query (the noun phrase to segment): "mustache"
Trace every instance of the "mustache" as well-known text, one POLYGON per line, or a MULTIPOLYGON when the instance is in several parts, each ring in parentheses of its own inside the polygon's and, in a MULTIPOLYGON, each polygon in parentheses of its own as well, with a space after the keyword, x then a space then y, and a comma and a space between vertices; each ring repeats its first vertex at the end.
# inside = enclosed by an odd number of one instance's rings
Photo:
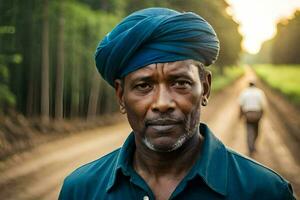
POLYGON ((176 124, 181 123, 185 120, 182 119, 169 117, 158 117, 160 118, 150 119, 145 120, 145 124, 146 126, 153 125, 163 125, 176 124))

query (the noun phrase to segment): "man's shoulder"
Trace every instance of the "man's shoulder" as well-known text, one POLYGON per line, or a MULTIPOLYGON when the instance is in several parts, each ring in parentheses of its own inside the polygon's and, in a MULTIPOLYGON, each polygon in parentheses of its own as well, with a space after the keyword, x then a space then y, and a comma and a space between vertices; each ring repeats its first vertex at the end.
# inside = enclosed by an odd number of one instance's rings
POLYGON ((109 180, 112 170, 114 170, 114 166, 115 166, 120 149, 120 148, 98 159, 84 165, 83 165, 75 170, 65 178, 63 188, 68 189, 81 187, 89 185, 91 183, 96 183, 94 182, 102 183, 100 182, 105 183, 109 180))
POLYGON ((273 195, 279 197, 289 197, 286 199, 292 199, 292 190, 291 186, 287 180, 286 180, 275 171, 261 164, 230 149, 228 149, 229 158, 229 175, 232 181, 238 181, 242 191, 245 188, 245 192, 249 192, 257 195, 261 195, 262 200, 264 196, 273 195))
POLYGON ((227 148, 228 154, 229 154, 229 158, 231 162, 228 164, 235 169, 237 166, 239 169, 243 169, 242 173, 246 173, 243 175, 251 174, 251 176, 270 176, 275 178, 280 177, 280 175, 271 169, 256 161, 252 159, 240 154, 233 150, 229 148, 227 148), (248 170, 243 170, 246 169, 248 170))

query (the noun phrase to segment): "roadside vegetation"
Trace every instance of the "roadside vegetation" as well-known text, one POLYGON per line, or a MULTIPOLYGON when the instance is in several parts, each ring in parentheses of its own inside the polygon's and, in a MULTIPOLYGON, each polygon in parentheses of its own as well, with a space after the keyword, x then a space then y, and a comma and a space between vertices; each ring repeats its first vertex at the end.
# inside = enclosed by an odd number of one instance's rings
POLYGON ((212 92, 215 93, 221 90, 232 83, 244 74, 244 68, 235 66, 227 67, 224 70, 223 74, 218 71, 217 69, 218 68, 214 66, 211 70, 212 72, 212 92))
POLYGON ((300 104, 300 70, 300 65, 275 65, 266 64, 262 65, 256 65, 254 68, 258 76, 266 83, 272 88, 278 91, 288 98, 290 101, 299 106, 300 104))

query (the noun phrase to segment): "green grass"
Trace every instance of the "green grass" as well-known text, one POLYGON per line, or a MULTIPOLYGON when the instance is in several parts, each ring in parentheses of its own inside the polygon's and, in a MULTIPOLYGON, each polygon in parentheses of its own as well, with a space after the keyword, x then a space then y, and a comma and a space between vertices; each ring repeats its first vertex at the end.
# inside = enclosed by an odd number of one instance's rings
POLYGON ((279 91, 295 104, 300 105, 300 65, 280 65, 276 66, 272 65, 256 65, 254 68, 258 76, 271 87, 279 91))
POLYGON ((222 76, 215 67, 211 69, 212 73, 212 92, 215 93, 221 90, 232 83, 234 81, 244 74, 244 69, 241 67, 226 67, 222 76))

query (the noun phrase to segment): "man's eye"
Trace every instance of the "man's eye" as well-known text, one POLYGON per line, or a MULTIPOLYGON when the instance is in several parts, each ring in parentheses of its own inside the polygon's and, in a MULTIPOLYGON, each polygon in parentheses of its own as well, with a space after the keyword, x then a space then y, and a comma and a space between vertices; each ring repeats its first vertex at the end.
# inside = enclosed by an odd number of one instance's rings
POLYGON ((174 85, 175 87, 180 88, 186 88, 191 87, 192 83, 188 81, 184 80, 179 80, 175 82, 174 85))
POLYGON ((148 83, 141 83, 139 84, 138 84, 134 87, 137 89, 141 91, 146 91, 151 89, 153 87, 148 83))

